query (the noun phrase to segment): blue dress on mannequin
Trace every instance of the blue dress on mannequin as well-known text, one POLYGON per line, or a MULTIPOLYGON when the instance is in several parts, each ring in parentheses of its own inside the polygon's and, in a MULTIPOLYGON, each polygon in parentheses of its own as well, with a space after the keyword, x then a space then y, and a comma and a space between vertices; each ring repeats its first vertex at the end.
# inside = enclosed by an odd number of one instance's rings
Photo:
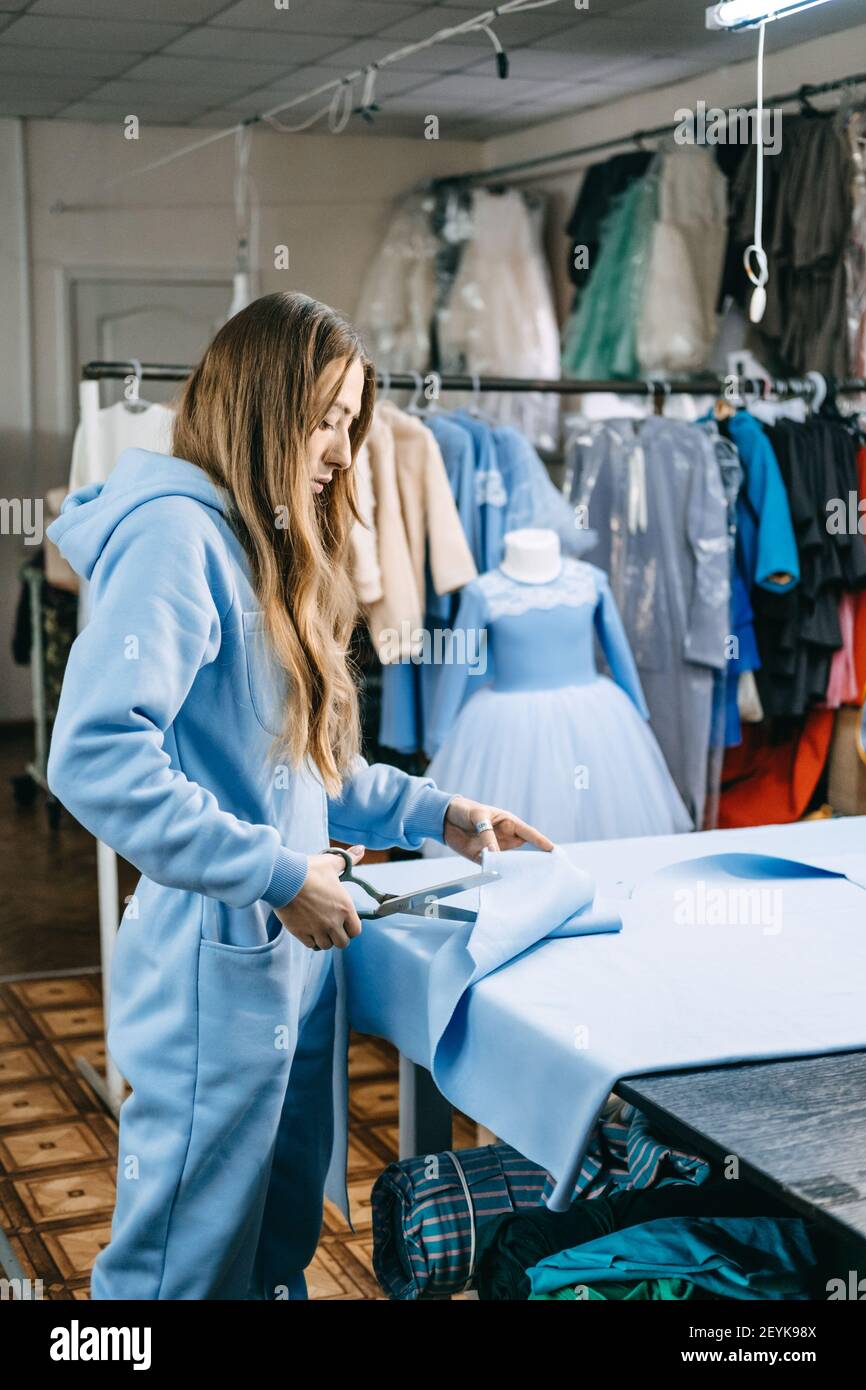
MULTIPOLYGON (((586 562, 565 558, 558 576, 550 583, 534 584, 512 579, 500 569, 488 571, 464 589, 457 621, 447 647, 429 729, 430 775, 443 785, 460 785, 464 795, 511 810, 560 843, 636 835, 665 834, 692 829, 692 823, 647 721, 648 713, 634 659, 604 572, 586 562), (613 678, 598 673, 593 639, 597 637, 613 678)), ((450 852, 427 841, 425 855, 450 852)))

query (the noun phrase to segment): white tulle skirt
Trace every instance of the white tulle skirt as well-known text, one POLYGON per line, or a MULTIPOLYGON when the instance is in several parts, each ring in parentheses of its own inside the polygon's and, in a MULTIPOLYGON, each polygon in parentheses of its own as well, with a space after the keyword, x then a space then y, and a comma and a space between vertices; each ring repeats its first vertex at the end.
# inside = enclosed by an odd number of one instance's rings
MULTIPOLYGON (((694 827, 650 727, 624 692, 607 677, 579 685, 533 691, 480 690, 464 707, 428 770, 439 787, 511 811, 559 843, 690 831, 694 827)), ((429 839, 424 846, 425 856, 448 855, 451 851, 429 839)))

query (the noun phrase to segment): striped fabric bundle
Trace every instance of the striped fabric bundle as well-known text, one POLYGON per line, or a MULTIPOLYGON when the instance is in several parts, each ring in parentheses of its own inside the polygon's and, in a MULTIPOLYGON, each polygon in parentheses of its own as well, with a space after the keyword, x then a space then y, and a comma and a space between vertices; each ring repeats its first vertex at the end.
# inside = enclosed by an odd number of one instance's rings
MULTIPOLYGON (((507 1145, 500 1143, 482 1148, 414 1157, 389 1165, 377 1180, 372 1191, 373 1267, 382 1289, 393 1299, 410 1300, 447 1297, 473 1286, 477 1230, 488 1219, 507 1213, 540 1206, 556 1185, 548 1173, 507 1145)), ((573 1196, 589 1200, 622 1188, 645 1188, 680 1183, 701 1184, 711 1175, 708 1161, 678 1150, 651 1135, 646 1115, 615 1099, 605 1109, 596 1127, 573 1196)))
POLYGON ((378 1178, 372 1191, 373 1263, 379 1283, 392 1299, 410 1300, 446 1297, 470 1287, 474 1270, 477 1226, 498 1215, 540 1205, 548 1173, 502 1143, 476 1149, 419 1156, 391 1164, 378 1178))
MULTIPOLYGON (((638 1188, 660 1187, 683 1182, 699 1185, 710 1176, 711 1168, 707 1160, 675 1148, 651 1134, 647 1117, 632 1106, 617 1100, 606 1106, 595 1129, 581 1168, 574 1195, 588 1200, 604 1196, 620 1188, 638 1188)), ((556 1184, 551 1177, 545 1185, 542 1197, 545 1201, 556 1184)))

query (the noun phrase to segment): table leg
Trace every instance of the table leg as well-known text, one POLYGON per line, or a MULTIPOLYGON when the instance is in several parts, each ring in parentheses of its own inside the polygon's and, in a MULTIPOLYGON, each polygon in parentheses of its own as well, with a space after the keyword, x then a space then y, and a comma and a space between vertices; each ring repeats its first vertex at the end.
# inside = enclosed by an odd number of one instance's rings
POLYGON ((401 1054, 399 1064, 399 1157, 404 1158, 451 1149, 452 1140, 452 1107, 436 1086, 431 1074, 427 1069, 412 1062, 401 1054))

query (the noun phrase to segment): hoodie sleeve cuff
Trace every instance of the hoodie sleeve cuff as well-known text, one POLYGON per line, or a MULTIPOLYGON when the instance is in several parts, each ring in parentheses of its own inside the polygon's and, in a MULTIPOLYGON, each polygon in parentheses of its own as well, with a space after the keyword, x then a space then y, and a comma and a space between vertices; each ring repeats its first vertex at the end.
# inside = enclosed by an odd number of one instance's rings
POLYGON ((267 889, 261 898, 273 908, 285 906, 295 897, 302 887, 306 877, 309 859, 305 855, 296 853, 281 847, 278 851, 272 874, 267 889))
POLYGON ((420 789, 405 817, 404 826, 406 837, 413 842, 431 838, 444 843, 444 819, 448 807, 455 794, 441 791, 432 784, 427 784, 420 789))

